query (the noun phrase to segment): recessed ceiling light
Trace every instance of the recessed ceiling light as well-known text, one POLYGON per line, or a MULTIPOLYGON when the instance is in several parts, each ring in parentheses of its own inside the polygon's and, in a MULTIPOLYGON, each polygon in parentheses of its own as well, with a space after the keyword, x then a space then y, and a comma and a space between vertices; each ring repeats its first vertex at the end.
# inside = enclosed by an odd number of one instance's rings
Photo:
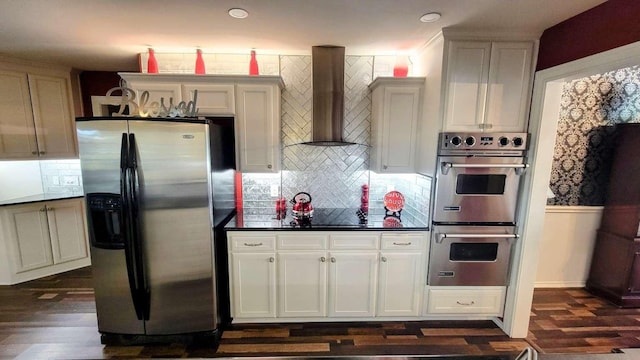
POLYGON ((228 10, 228 14, 232 17, 234 18, 243 19, 247 17, 249 15, 247 11, 243 9, 239 8, 232 8, 228 10))
POLYGON ((431 12, 425 14, 420 17, 420 21, 425 23, 434 22, 440 19, 441 18, 441 14, 436 12, 431 12))

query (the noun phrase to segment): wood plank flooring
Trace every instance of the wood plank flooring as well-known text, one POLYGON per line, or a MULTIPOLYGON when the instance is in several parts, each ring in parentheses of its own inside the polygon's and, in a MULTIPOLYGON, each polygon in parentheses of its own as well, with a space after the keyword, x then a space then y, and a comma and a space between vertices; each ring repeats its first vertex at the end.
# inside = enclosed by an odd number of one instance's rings
POLYGON ((225 357, 248 356, 343 356, 366 355, 434 355, 443 354, 496 355, 517 353, 528 345, 544 353, 607 353, 616 348, 640 348, 640 309, 620 309, 580 289, 535 289, 529 333, 527 339, 511 339, 490 321, 353 322, 345 323, 257 324, 234 324, 224 332, 218 349, 204 346, 186 346, 182 344, 135 346, 103 346, 97 328, 90 267, 13 286, 0 286, 0 359, 72 359, 225 357))

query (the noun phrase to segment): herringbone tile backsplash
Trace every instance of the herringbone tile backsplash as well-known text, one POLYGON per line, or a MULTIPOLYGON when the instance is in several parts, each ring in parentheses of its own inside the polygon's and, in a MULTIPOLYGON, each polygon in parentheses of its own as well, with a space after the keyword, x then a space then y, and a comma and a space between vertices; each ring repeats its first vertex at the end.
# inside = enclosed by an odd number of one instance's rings
POLYGON ((428 203, 431 184, 430 178, 415 174, 399 176, 377 175, 368 171, 371 118, 371 96, 368 86, 373 80, 374 56, 345 56, 345 102, 343 139, 357 145, 341 146, 312 146, 299 144, 311 140, 312 118, 312 81, 311 56, 280 56, 280 73, 285 84, 282 94, 281 108, 282 116, 282 170, 280 174, 243 174, 243 204, 245 215, 270 213, 274 211, 274 200, 280 196, 271 196, 271 188, 277 187, 281 196, 291 200, 296 193, 303 191, 310 193, 316 208, 356 208, 360 206, 361 186, 367 183, 370 187, 370 206, 372 213, 377 208, 383 209, 382 197, 388 189, 394 188, 404 193, 409 212, 428 218, 428 203))

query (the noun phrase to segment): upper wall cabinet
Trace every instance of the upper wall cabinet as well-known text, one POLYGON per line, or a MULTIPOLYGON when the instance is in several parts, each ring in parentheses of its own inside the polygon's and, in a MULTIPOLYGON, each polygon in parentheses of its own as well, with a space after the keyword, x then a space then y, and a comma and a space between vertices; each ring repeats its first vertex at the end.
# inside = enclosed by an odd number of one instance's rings
POLYGON ((149 91, 149 97, 145 104, 150 105, 152 101, 163 101, 166 107, 172 99, 174 106, 182 101, 187 102, 195 100, 199 116, 235 116, 235 132, 237 169, 243 172, 276 172, 280 170, 280 110, 281 90, 284 84, 279 76, 193 75, 148 74, 134 73, 119 73, 126 82, 128 87, 135 91, 138 104, 143 91, 149 91))
POLYGON ((416 60, 421 73, 427 77, 425 85, 423 115, 419 124, 420 130, 418 134, 418 154, 416 172, 433 177, 436 172, 438 133, 446 131, 480 132, 520 132, 527 131, 527 127, 533 75, 538 46, 537 35, 516 33, 502 34, 487 34, 456 31, 445 28, 442 33, 429 41, 423 52, 416 60))
POLYGON ((70 72, 55 69, 32 67, 0 62, 0 159, 16 160, 29 159, 46 159, 69 158, 77 157, 77 144, 75 136, 74 120, 71 89, 70 72))
POLYGON ((238 168, 243 172, 280 172, 280 156, 281 152, 280 129, 280 87, 276 84, 265 84, 237 83, 236 88, 236 140, 238 168))
POLYGON ((531 41, 506 42, 484 41, 456 41, 450 41, 448 53, 444 109, 444 131, 510 131, 517 132, 526 131, 531 85, 532 61, 535 44, 531 41))
POLYGON ((372 90, 372 107, 371 146, 370 158, 371 170, 381 173, 415 173, 415 166, 418 126, 418 122, 421 116, 423 91, 425 78, 389 78, 385 77, 376 79, 370 86, 372 90))

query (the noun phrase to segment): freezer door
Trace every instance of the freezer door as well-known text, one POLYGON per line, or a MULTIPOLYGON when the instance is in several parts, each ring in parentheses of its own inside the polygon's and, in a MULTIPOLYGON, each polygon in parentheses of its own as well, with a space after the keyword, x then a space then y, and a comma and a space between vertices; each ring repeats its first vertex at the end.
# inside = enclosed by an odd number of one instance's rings
MULTIPOLYGON (((99 332, 126 334, 144 334, 144 322, 137 317, 132 298, 126 264, 125 251, 122 246, 112 246, 111 242, 99 241, 105 234, 105 226, 100 226, 95 214, 96 204, 88 204, 89 234, 91 241, 91 252, 93 279, 99 332)), ((127 133, 127 122, 123 120, 110 120, 77 121, 76 125, 83 180, 84 191, 87 199, 92 199, 91 194, 102 194, 100 198, 112 197, 118 199, 120 194, 120 168, 122 135, 127 133)))
POLYGON ((173 334, 212 330, 216 328, 215 313, 213 268, 213 242, 211 197, 208 134, 208 126, 202 123, 132 120, 129 123, 130 134, 134 135, 137 146, 138 158, 137 170, 141 236, 150 300, 149 318, 146 322, 146 333, 150 335, 173 334))

